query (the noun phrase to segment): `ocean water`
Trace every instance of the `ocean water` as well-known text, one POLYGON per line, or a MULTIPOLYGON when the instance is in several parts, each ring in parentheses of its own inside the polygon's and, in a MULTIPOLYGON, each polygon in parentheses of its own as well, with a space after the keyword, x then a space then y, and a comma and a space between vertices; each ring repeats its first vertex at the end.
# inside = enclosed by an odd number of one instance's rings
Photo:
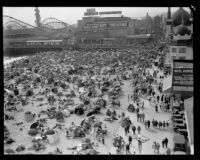
POLYGON ((23 56, 21 57, 11 57, 13 58, 5 57, 3 59, 3 64, 5 65, 9 65, 11 62, 19 60, 23 58, 26 58, 28 56, 23 56))

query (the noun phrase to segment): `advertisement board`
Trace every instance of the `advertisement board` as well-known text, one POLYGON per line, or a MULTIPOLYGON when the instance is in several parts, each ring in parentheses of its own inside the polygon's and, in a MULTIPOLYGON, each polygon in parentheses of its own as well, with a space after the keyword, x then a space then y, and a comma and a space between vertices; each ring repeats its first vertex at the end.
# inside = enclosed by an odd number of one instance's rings
POLYGON ((99 15, 112 14, 122 14, 122 11, 109 11, 105 12, 99 12, 99 15))
POLYGON ((111 23, 98 23, 88 24, 87 27, 91 27, 89 28, 93 29, 96 28, 94 29, 102 28, 106 29, 117 28, 121 28, 128 27, 128 22, 113 22, 111 23))
POLYGON ((189 60, 183 60, 179 61, 174 59, 173 68, 172 85, 174 93, 175 92, 193 92, 193 61, 189 60))
POLYGON ((97 13, 94 8, 90 8, 92 9, 86 9, 88 10, 84 13, 84 17, 85 16, 98 15, 98 11, 97 13))

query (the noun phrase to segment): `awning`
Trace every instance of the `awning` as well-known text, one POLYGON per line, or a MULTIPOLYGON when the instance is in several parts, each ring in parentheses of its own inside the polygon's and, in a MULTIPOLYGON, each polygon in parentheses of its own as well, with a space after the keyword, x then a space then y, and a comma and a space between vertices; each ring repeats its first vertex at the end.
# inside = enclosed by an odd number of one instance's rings
POLYGON ((166 93, 171 93, 172 89, 172 76, 168 76, 170 77, 164 78, 163 83, 163 92, 166 93))
POLYGON ((115 38, 103 38, 103 40, 115 40, 115 38))
POLYGON ((174 152, 174 155, 186 155, 186 153, 181 151, 178 151, 174 152))
MULTIPOLYGON (((184 102, 185 112, 186 121, 188 130, 188 134, 190 145, 193 146, 194 142, 194 128, 193 124, 194 126, 193 122, 194 124, 193 120, 194 122, 193 113, 193 97, 192 97, 188 99, 187 98, 184 102)), ((194 155, 194 150, 193 153, 194 155)), ((191 151, 192 153, 192 150, 191 151)))
POLYGON ((171 67, 173 65, 170 63, 165 63, 165 67, 171 67))
POLYGON ((183 135, 176 134, 173 139, 174 143, 183 144, 185 144, 185 139, 183 135))
POLYGON ((150 34, 141 34, 137 35, 127 35, 126 38, 148 38, 152 35, 150 34))

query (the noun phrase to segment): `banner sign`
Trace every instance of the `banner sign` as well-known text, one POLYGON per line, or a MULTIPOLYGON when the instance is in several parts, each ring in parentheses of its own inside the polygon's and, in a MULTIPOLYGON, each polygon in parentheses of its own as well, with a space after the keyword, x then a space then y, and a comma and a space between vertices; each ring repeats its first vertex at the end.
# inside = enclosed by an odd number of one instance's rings
POLYGON ((89 29, 89 27, 93 29, 104 28, 104 29, 108 28, 106 29, 113 28, 117 28, 128 27, 128 22, 116 22, 112 23, 100 23, 90 24, 86 25, 88 26, 89 29))
POLYGON ((105 12, 99 12, 99 15, 112 14, 122 14, 122 11, 109 11, 105 12))
POLYGON ((85 12, 84 15, 85 16, 98 15, 98 12, 89 13, 85 12))
POLYGON ((173 91, 182 91, 193 92, 193 63, 191 61, 187 62, 188 61, 182 62, 176 62, 174 61, 173 73, 173 77, 172 81, 173 91))

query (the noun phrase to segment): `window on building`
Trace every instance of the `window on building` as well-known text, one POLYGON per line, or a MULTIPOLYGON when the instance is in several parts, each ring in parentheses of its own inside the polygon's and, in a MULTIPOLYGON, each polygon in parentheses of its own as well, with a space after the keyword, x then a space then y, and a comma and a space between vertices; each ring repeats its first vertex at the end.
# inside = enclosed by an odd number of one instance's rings
POLYGON ((176 56, 171 56, 171 57, 172 62, 175 58, 176 60, 176 56))
POLYGON ((186 53, 186 48, 179 48, 179 53, 186 53))
POLYGON ((180 60, 184 60, 186 58, 184 57, 179 57, 180 60))
POLYGON ((177 48, 172 48, 172 53, 176 53, 177 52, 177 48))

